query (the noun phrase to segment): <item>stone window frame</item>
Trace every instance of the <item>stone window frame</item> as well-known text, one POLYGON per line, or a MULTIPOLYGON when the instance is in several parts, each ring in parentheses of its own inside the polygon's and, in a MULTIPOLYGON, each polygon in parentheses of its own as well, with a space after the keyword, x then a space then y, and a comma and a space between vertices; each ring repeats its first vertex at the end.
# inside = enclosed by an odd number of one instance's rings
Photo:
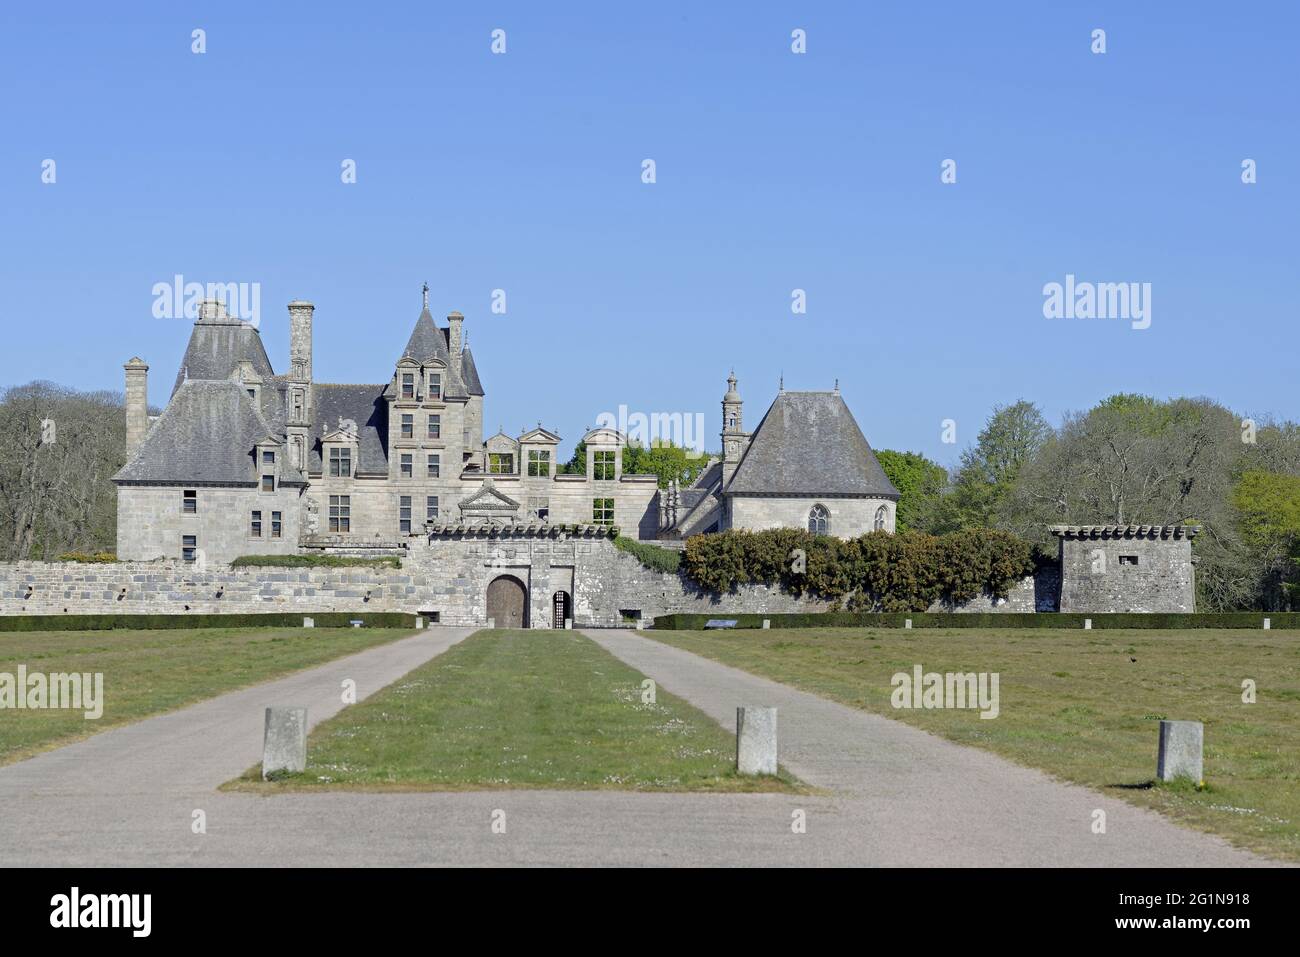
POLYGON ((439 513, 439 496, 435 495, 430 495, 426 497, 426 522, 433 522, 437 521, 439 513))
POLYGON ((515 457, 513 452, 488 452, 488 474, 497 475, 514 475, 514 461, 515 457))
POLYGON ((409 534, 412 526, 412 496, 408 495, 399 496, 399 532, 409 534))
POLYGON ((260 492, 265 493, 273 493, 276 488, 276 481, 274 473, 264 473, 261 477, 261 482, 259 488, 260 492))
POLYGON ((197 489, 182 489, 182 506, 181 510, 182 514, 197 514, 197 489))
POLYGON ((615 500, 611 497, 595 497, 593 501, 593 524, 602 525, 613 525, 615 518, 615 500))
POLYGON ((831 512, 823 503, 815 503, 811 508, 808 514, 808 530, 815 535, 829 535, 831 526, 831 512))
POLYGON ((592 468, 593 474, 592 478, 596 481, 614 481, 617 474, 617 450, 598 449, 593 451, 592 468))
POLYGON ((529 449, 528 454, 528 477, 550 477, 551 471, 551 454, 550 450, 529 449))
POLYGON ((414 439, 414 413, 401 413, 399 433, 401 439, 414 439))
POLYGON ((251 510, 250 528, 249 537, 255 539, 262 539, 262 513, 261 509, 251 510))
POLYGON ((429 440, 441 440, 441 414, 431 413, 427 417, 426 438, 429 440))
POLYGON ((328 505, 329 513, 328 517, 329 529, 330 533, 350 533, 350 495, 330 495, 328 505))
POLYGON ((440 478, 440 453, 427 453, 426 460, 426 477, 435 479, 440 478))
POLYGON ((404 478, 413 478, 413 453, 400 453, 399 462, 399 477, 404 478))
POLYGON ((195 563, 197 560, 198 549, 197 540, 197 535, 190 534, 186 535, 182 535, 181 552, 181 561, 188 563, 195 563))
POLYGON ((274 509, 271 513, 271 521, 270 538, 278 539, 283 537, 283 512, 274 509))
POLYGON ((440 373, 432 372, 428 374, 427 385, 427 401, 441 401, 442 397, 442 378, 440 373))
POLYGON ((402 399, 415 399, 415 373, 411 372, 404 372, 399 374, 400 390, 400 395, 402 399))
POLYGON ((886 505, 882 505, 877 508, 874 516, 873 527, 874 531, 888 531, 888 509, 886 505))
POLYGON ((328 473, 330 477, 352 477, 352 448, 343 444, 329 447, 328 454, 328 473))

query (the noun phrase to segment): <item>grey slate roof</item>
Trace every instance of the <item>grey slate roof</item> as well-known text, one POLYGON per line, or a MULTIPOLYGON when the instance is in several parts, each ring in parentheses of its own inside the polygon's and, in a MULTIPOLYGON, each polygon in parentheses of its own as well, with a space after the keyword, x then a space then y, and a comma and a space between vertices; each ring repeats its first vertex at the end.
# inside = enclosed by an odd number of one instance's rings
MULTIPOLYGON (((232 483, 255 484, 254 465, 254 445, 273 431, 244 389, 235 381, 191 380, 182 384, 131 459, 114 477, 114 481, 132 482, 195 483, 232 483)), ((294 470, 283 471, 283 481, 301 481, 301 476, 294 470)))
POLYGON ((358 462, 353 465, 360 472, 386 472, 388 467, 387 450, 387 421, 388 405, 383 396, 388 384, 332 384, 318 383, 313 385, 314 420, 309 441, 309 471, 322 471, 321 439, 339 428, 340 419, 355 421, 358 431, 358 462))
POLYGON ((462 352, 462 375, 465 388, 468 394, 472 396, 481 396, 485 395, 470 349, 466 346, 462 352))
POLYGON ((754 433, 747 450, 726 490, 726 494, 825 495, 855 495, 897 499, 900 494, 885 474, 846 404, 838 392, 780 392, 754 433))
POLYGON ((247 322, 231 318, 200 320, 195 322, 172 392, 173 396, 185 380, 224 380, 230 377, 241 361, 248 360, 261 378, 268 379, 274 375, 258 330, 247 322))
POLYGON ((467 348, 462 350, 462 370, 451 361, 449 345, 450 329, 437 325, 426 306, 419 316, 402 354, 423 363, 431 359, 438 359, 446 365, 447 373, 443 386, 443 396, 450 398, 466 398, 471 395, 483 396, 484 392, 471 353, 467 348))

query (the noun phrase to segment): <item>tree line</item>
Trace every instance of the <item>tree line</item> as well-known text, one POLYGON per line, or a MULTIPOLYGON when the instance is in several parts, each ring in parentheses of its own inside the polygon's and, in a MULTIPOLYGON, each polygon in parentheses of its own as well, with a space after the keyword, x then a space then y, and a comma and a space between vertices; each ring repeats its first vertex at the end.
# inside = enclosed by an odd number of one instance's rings
POLYGON ((0 560, 53 559, 67 552, 114 551, 116 536, 116 491, 109 478, 125 463, 125 419, 122 393, 83 392, 40 381, 7 389, 0 393, 0 560))
POLYGON ((1119 393, 1087 411, 1067 414, 1059 427, 1052 427, 1033 403, 1024 400, 995 409, 973 444, 962 453, 953 474, 921 455, 884 450, 877 454, 884 469, 901 493, 897 527, 937 534, 972 528, 1002 529, 1033 543, 1043 552, 1056 554, 1049 527, 1054 524, 1198 524, 1203 529, 1192 545, 1197 562, 1198 607, 1205 611, 1244 609, 1288 610, 1300 603, 1300 426, 1288 421, 1245 419, 1208 398, 1176 398, 1164 401, 1141 395, 1119 393))

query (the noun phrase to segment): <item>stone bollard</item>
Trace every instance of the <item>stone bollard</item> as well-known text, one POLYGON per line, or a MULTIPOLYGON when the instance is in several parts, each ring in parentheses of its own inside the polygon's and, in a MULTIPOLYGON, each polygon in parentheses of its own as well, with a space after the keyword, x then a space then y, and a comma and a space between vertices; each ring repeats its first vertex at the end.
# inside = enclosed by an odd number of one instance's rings
POLYGON ((314 628, 314 619, 310 617, 304 617, 302 628, 314 628))
POLYGON ((306 708, 285 707, 267 707, 265 713, 262 771, 263 781, 276 771, 303 772, 306 765, 306 735, 307 713, 306 708))
POLYGON ((1084 626, 1083 626, 1085 630, 1092 630, 1092 620, 1088 617, 1084 622, 1084 626))
POLYGON ((495 628, 495 619, 490 617, 486 619, 486 628, 490 630, 495 628))
POLYGON ((564 621, 564 628, 567 630, 571 630, 573 627, 573 618, 565 618, 564 621))
POLYGON ((1160 725, 1157 775, 1160 781, 1171 781, 1177 778, 1189 778, 1197 785, 1203 783, 1203 723, 1195 721, 1179 721, 1161 720, 1160 725))
POLYGON ((766 618, 762 620, 762 629, 770 629, 770 620, 766 618))
POLYGON ((913 620, 909 618, 905 620, 905 626, 904 624, 905 629, 912 629, 913 625, 913 620))
POLYGON ((1263 630, 1271 630, 1271 619, 1266 616, 1263 620, 1263 630))
POLYGON ((748 775, 777 774, 777 709, 762 707, 738 707, 736 720, 737 730, 737 772, 748 775))
POLYGON ((422 629, 424 625, 423 618, 420 616, 416 616, 415 621, 415 627, 417 630, 422 629))

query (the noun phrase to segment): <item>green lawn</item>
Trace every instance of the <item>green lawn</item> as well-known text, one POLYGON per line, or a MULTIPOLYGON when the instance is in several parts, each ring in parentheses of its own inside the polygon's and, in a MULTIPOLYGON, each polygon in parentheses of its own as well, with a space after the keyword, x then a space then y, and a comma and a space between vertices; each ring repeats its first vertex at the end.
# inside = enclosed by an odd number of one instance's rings
POLYGON ((227 787, 264 791, 307 789, 458 790, 532 788, 686 791, 795 791, 803 788, 789 776, 752 778, 735 774, 735 737, 694 707, 658 688, 655 703, 643 703, 641 675, 577 632, 553 630, 496 630, 479 632, 379 692, 322 723, 309 735, 307 771, 262 783, 258 766, 227 787))
POLYGON ((221 628, 197 629, 0 632, 0 672, 17 676, 19 665, 25 665, 28 673, 103 673, 103 716, 88 721, 81 710, 0 710, 0 765, 104 730, 391 641, 413 633, 406 629, 344 628, 221 628))
POLYGON ((1222 835, 1237 844, 1283 859, 1300 861, 1300 632, 1228 630, 1165 631, 1029 630, 772 629, 766 630, 651 632, 655 639, 864 710, 900 720, 962 744, 984 748, 1015 761, 1159 811, 1187 825, 1222 835), (926 672, 999 672, 1000 716, 981 720, 977 710, 896 710, 891 703, 891 677, 920 663, 926 672), (1181 784, 1154 785, 1159 719, 1201 720, 1205 725, 1205 791, 1181 784), (1248 678, 1256 682, 1257 702, 1242 703, 1242 681, 1248 678))

